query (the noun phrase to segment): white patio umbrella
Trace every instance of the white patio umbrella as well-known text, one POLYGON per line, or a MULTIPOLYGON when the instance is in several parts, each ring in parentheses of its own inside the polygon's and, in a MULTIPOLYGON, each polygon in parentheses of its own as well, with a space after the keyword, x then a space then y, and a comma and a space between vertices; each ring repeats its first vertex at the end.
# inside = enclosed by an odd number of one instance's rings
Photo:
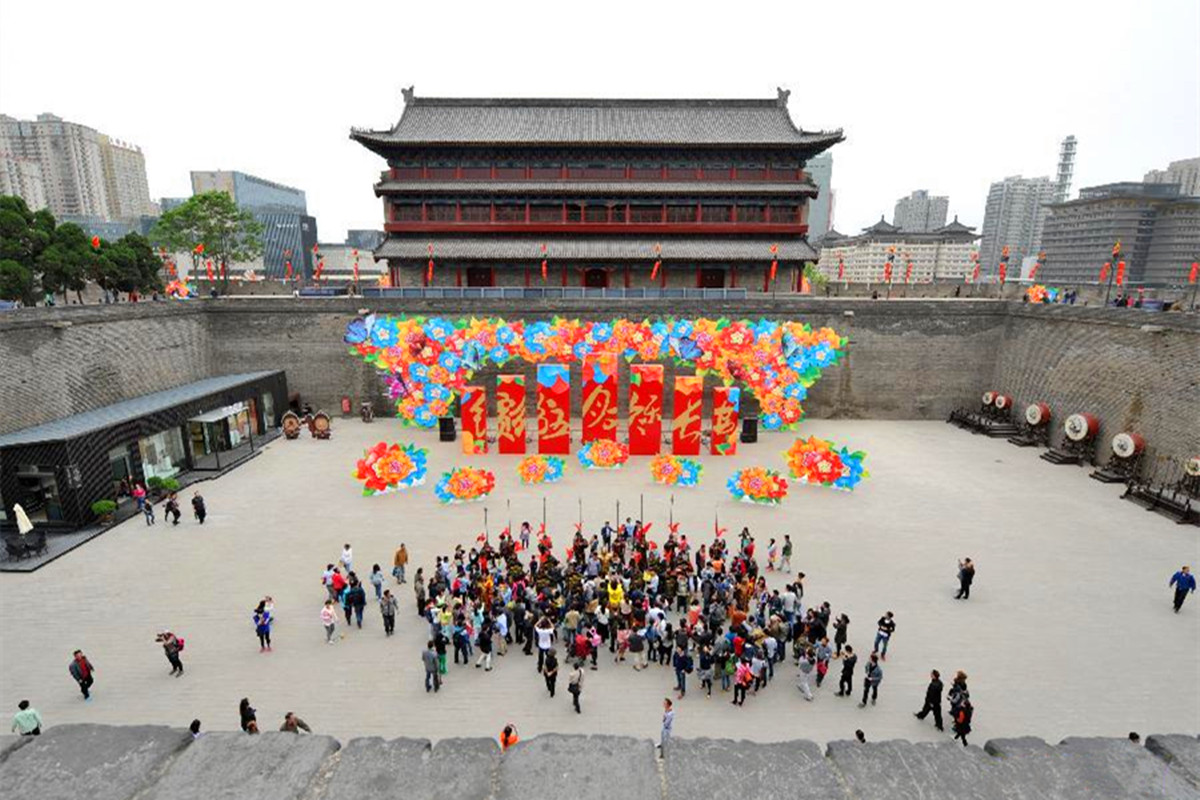
POLYGON ((29 532, 33 530, 33 525, 23 507, 19 504, 14 504, 13 509, 19 533, 22 537, 29 532))

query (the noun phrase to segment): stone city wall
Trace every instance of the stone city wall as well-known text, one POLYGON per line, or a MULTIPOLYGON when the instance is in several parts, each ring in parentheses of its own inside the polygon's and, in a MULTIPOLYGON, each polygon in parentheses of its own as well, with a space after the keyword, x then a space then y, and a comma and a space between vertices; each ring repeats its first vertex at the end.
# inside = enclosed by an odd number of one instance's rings
MULTIPOLYGON (((851 340, 844 362, 825 371, 804 406, 811 417, 902 419, 944 419, 955 406, 977 407, 980 392, 991 388, 1014 396, 1018 411, 1036 400, 1051 404, 1058 442, 1062 418, 1075 411, 1090 411, 1101 417, 1101 460, 1107 458, 1109 438, 1120 430, 1133 429, 1145 435, 1153 462, 1200 453, 1200 319, 1191 315, 1063 306, 1037 306, 981 300, 901 300, 774 298, 765 295, 740 301, 584 300, 484 300, 243 297, 183 302, 27 309, 0 314, 0 433, 213 375, 272 369, 286 369, 290 389, 315 406, 337 413, 342 395, 374 403, 378 414, 389 410, 380 378, 340 342, 346 323, 364 308, 378 313, 456 316, 470 314, 541 320, 557 315, 595 319, 692 316, 798 319, 815 327, 830 326, 851 340)), ((478 382, 494 386, 494 368, 479 373, 478 382)), ((521 368, 532 378, 532 366, 510 363, 504 371, 521 368)), ((668 364, 668 414, 673 366, 668 364)), ((743 414, 755 413, 747 396, 743 414)), ((581 381, 574 380, 575 404, 581 381)))
POLYGON ((277 800, 469 798, 473 800, 549 800, 568 796, 585 800, 692 800, 724 796, 774 800, 850 800, 991 798, 1077 800, 1191 800, 1200 795, 1200 739, 1186 735, 1150 735, 1144 747, 1127 739, 1069 738, 1054 746, 1035 738, 1003 739, 964 749, 955 742, 928 743, 835 741, 823 748, 808 740, 771 743, 705 739, 673 739, 661 761, 650 741, 627 737, 544 734, 518 743, 503 755, 490 739, 447 739, 432 745, 428 740, 360 738, 344 743, 322 735, 207 733, 194 740, 186 730, 154 726, 108 726, 82 724, 51 727, 39 737, 0 737, 0 782, 8 796, 56 800, 212 800, 219 797, 277 800))

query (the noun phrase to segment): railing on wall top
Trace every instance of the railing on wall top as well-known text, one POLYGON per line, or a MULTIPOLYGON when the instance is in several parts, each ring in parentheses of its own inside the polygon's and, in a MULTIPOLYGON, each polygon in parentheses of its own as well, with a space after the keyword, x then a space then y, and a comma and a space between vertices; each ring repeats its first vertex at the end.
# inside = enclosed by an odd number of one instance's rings
POLYGON ((365 297, 514 299, 566 299, 571 298, 602 299, 685 299, 738 300, 745 299, 748 295, 746 288, 718 288, 710 289, 688 288, 627 288, 538 287, 364 287, 361 294, 365 297))

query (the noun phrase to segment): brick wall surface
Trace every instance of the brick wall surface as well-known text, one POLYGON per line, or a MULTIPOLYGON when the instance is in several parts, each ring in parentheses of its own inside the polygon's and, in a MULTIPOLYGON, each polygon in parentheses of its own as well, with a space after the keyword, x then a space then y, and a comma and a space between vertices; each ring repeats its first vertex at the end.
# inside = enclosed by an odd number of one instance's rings
MULTIPOLYGON (((1057 419, 1074 410, 1090 410, 1102 419, 1103 454, 1113 433, 1128 429, 1143 433, 1156 460, 1200 453, 1200 321, 1193 316, 1122 310, 972 301, 883 301, 764 296, 736 302, 617 300, 478 301, 387 299, 246 297, 186 302, 23 310, 0 316, 0 433, 212 375, 270 369, 286 369, 289 387, 314 405, 336 413, 342 396, 373 402, 380 414, 389 408, 378 376, 341 343, 345 325, 362 309, 391 314, 503 316, 512 319, 696 316, 797 319, 816 327, 828 325, 850 339, 847 358, 812 387, 805 411, 812 417, 911 419, 943 419, 955 406, 975 406, 982 390, 995 389, 1013 395, 1019 408, 1038 399, 1050 403, 1057 419)), ((495 369, 479 373, 477 381, 493 387, 495 369)), ((622 409, 627 397, 627 367, 622 366, 622 409)), ((531 366, 511 364, 504 371, 524 367, 533 387, 531 366)), ((755 405, 747 396, 743 414, 755 413, 755 405)), ((578 408, 578 367, 572 400, 578 408)), ((668 364, 668 390, 674 368, 668 364)))
POLYGON ((1195 317, 1100 309, 1080 310, 1049 307, 1029 308, 1011 304, 1004 344, 997 360, 992 383, 988 388, 1012 395, 1018 410, 1033 402, 1045 402, 1051 407, 1052 443, 1062 440, 1062 423, 1070 413, 1088 412, 1097 416, 1101 423, 1096 458, 1102 464, 1111 456, 1111 437, 1125 431, 1139 432, 1146 438, 1146 468, 1163 474, 1178 470, 1180 459, 1200 454, 1200 334, 1195 317))
POLYGON ((212 350, 209 346, 207 321, 200 305, 143 303, 100 306, 75 306, 21 310, 0 315, 0 434, 204 378, 213 373, 212 350))

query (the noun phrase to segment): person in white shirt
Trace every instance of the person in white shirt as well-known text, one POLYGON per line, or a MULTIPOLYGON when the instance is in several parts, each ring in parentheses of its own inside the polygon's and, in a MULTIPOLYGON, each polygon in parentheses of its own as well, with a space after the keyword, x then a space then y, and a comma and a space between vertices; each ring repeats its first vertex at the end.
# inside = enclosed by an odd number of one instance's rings
POLYGON ((346 571, 349 572, 353 569, 352 565, 353 559, 352 549, 350 544, 346 542, 340 559, 346 571))

